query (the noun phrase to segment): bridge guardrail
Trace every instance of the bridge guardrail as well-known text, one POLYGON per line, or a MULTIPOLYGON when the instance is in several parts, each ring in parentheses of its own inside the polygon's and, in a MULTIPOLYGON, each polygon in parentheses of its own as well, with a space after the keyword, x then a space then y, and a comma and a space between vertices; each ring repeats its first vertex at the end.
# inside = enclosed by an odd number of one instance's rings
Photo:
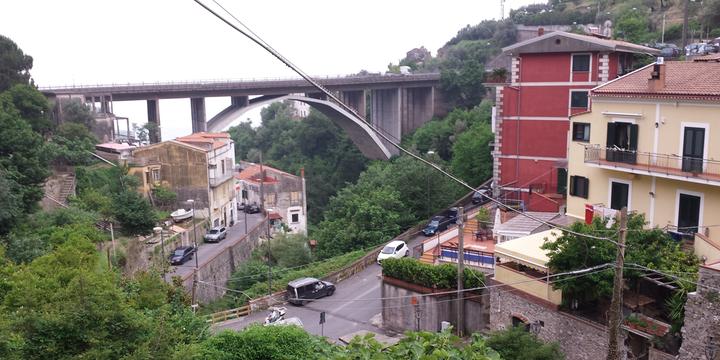
POLYGON ((206 316, 206 322, 212 324, 219 322, 230 320, 249 315, 251 311, 250 310, 250 305, 246 305, 244 306, 228 310, 217 312, 206 316))

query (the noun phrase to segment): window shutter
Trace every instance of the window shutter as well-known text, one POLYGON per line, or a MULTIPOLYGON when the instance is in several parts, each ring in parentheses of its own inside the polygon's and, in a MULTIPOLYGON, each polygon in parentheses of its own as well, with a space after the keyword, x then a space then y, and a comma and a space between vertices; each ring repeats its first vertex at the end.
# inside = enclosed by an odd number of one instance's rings
POLYGON ((607 148, 606 153, 606 161, 615 161, 616 153, 614 149, 616 133, 616 123, 607 123, 607 139, 606 144, 607 148))
POLYGON ((588 198, 589 192, 589 179, 587 178, 581 178, 581 182, 583 183, 582 190, 582 194, 581 196, 586 199, 588 198))
POLYGON ((570 187, 569 191, 570 195, 576 196, 577 195, 576 190, 576 186, 577 176, 571 176, 570 179, 570 187))
POLYGON ((633 151, 637 151, 638 139, 639 128, 638 125, 634 124, 630 126, 630 137, 629 150, 633 151))

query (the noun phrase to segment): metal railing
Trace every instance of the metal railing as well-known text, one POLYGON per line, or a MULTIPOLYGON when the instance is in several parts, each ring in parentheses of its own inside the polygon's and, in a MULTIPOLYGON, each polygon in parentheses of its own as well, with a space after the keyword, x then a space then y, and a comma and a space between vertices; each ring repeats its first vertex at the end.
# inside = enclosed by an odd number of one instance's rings
POLYGON ((720 181, 720 161, 710 159, 682 156, 671 154, 652 153, 611 148, 602 147, 598 145, 589 145, 585 147, 584 162, 600 165, 606 165, 621 168, 646 171, 649 173, 699 178, 720 181))
MULTIPOLYGON (((464 263, 467 265, 471 265, 479 267, 494 268, 495 262, 494 253, 468 249, 464 249, 464 263)), ((449 247, 440 245, 440 250, 439 259, 447 261, 456 262, 458 261, 458 249, 454 247, 449 247)))
POLYGON ((232 171, 226 171, 226 173, 221 175, 209 178, 209 185, 212 187, 216 187, 222 184, 227 181, 234 176, 232 171))
POLYGON ((223 311, 218 312, 211 314, 206 317, 206 322, 212 324, 219 322, 230 320, 249 315, 251 311, 249 304, 241 307, 223 311))

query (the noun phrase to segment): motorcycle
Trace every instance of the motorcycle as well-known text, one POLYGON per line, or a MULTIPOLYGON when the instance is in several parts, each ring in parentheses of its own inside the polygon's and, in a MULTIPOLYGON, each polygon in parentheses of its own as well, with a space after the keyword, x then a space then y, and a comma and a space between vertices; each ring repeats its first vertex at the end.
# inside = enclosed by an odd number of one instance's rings
POLYGON ((266 318, 265 317, 264 325, 269 325, 284 320, 284 317, 287 309, 284 307, 270 307, 270 312, 266 318))

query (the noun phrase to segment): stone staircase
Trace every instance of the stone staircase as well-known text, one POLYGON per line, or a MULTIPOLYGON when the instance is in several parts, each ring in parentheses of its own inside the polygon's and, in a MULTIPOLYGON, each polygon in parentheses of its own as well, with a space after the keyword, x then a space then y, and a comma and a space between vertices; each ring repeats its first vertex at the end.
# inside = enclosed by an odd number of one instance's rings
POLYGON ((75 185, 76 181, 74 173, 63 174, 62 182, 61 182, 59 194, 57 200, 63 204, 67 204, 68 202, 67 200, 70 195, 75 195, 75 185))

